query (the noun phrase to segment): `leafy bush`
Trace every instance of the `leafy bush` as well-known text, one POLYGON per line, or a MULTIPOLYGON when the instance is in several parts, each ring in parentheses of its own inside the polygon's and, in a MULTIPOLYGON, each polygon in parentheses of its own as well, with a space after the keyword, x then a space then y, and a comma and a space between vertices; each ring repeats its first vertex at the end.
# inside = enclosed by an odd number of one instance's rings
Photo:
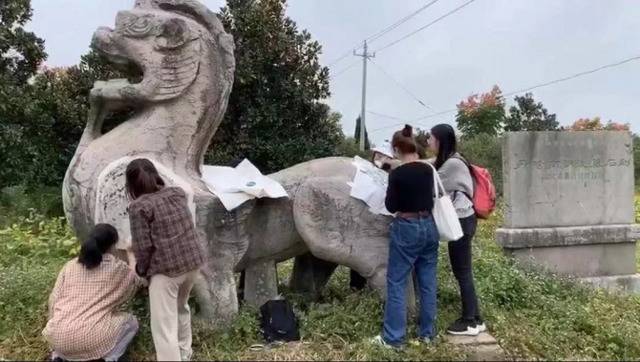
POLYGON ((29 216, 34 209, 36 213, 49 217, 57 217, 63 215, 62 198, 60 189, 56 187, 44 187, 37 190, 29 189, 24 186, 13 186, 0 189, 0 227, 10 224, 19 216, 29 216))
POLYGON ((460 151, 470 162, 477 164, 488 169, 491 174, 499 196, 501 195, 503 187, 502 180, 502 160, 501 139, 495 136, 491 136, 487 134, 479 134, 473 137, 463 138, 460 143, 460 151))
POLYGON ((10 226, 0 230, 0 265, 9 265, 18 263, 22 260, 37 260, 68 257, 77 254, 79 249, 79 245, 73 233, 67 225, 66 220, 62 217, 52 218, 48 218, 41 215, 32 210, 29 216, 18 216, 16 222, 10 226))

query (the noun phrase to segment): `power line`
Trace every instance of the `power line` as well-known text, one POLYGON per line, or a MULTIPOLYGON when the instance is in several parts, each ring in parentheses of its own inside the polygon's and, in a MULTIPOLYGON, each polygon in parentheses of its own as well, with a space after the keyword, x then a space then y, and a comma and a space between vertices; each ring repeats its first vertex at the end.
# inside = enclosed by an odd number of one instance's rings
POLYGON ((354 67, 360 63, 359 59, 358 61, 355 62, 351 64, 345 68, 336 73, 331 75, 330 78, 330 80, 332 80, 341 75, 347 71, 354 67))
POLYGON ((476 0, 470 0, 465 3, 452 10, 431 22, 420 28, 419 28, 412 32, 394 41, 393 41, 382 47, 377 49, 376 52, 379 52, 388 48, 408 38, 429 27, 435 24, 453 14, 457 12, 474 2, 476 0))
MULTIPOLYGON (((417 121, 429 118, 431 118, 443 115, 457 111, 457 107, 456 109, 447 110, 431 114, 426 116, 411 120, 407 121, 403 121, 402 123, 398 123, 370 130, 371 133, 403 125, 407 123, 414 123, 417 121)), ((417 124, 420 125, 422 124, 417 124)))
POLYGON ((524 89, 504 94, 505 98, 513 95, 530 91, 539 88, 570 80, 576 78, 594 73, 602 70, 619 66, 633 61, 640 60, 640 56, 636 56, 616 62, 605 65, 589 70, 578 73, 551 81, 537 85, 524 89))
POLYGON ((387 72, 380 66, 376 63, 372 61, 371 62, 374 66, 391 80, 398 86, 406 93, 419 103, 419 104, 428 109, 430 109, 433 111, 432 107, 431 107, 426 104, 417 96, 401 83, 387 72))
MULTIPOLYGON (((640 55, 628 58, 591 69, 568 76, 563 77, 519 90, 503 94, 504 97, 507 97, 527 92, 536 89, 567 81, 603 70, 623 65, 630 62, 640 60, 640 55)), ((414 122, 443 115, 450 113, 456 112, 458 108, 453 108, 411 120, 410 122, 414 122)), ((370 130, 370 132, 374 132, 394 127, 404 124, 405 123, 399 123, 370 130)))
MULTIPOLYGON (((368 41, 373 41, 378 39, 387 33, 393 30, 404 23, 428 8, 440 0, 432 0, 431 2, 423 6, 411 13, 402 18, 389 26, 364 39, 368 41)), ((348 57, 352 54, 352 51, 356 51, 361 49, 363 45, 357 44, 354 47, 329 63, 328 68, 336 64, 342 60, 348 57)))
POLYGON ((437 117, 438 116, 447 114, 455 112, 459 109, 456 108, 452 108, 454 109, 450 109, 435 113, 417 118, 412 120, 412 122, 413 122, 429 118, 437 117))
MULTIPOLYGON (((326 66, 330 68, 339 62, 344 59, 352 55, 352 50, 348 50, 350 51, 344 53, 344 54, 332 61, 326 66)), ((352 49, 355 50, 356 50, 356 48, 352 49)))
POLYGON ((367 41, 371 42, 378 39, 387 33, 395 29, 404 23, 428 8, 440 0, 434 0, 421 7, 413 12, 402 18, 395 23, 391 25, 377 33, 371 36, 366 39, 367 41))
POLYGON ((372 111, 368 111, 366 112, 383 118, 393 119, 396 120, 403 121, 403 119, 398 117, 387 115, 385 114, 372 111))

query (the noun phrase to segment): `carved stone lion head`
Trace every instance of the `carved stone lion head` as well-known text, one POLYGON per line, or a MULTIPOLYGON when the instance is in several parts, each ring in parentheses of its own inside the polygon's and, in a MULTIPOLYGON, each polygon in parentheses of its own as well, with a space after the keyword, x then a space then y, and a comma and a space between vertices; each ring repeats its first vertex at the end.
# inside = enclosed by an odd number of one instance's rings
POLYGON ((114 30, 103 26, 95 32, 91 46, 114 63, 125 66, 133 66, 141 72, 142 79, 139 85, 146 90, 145 94, 152 100, 156 101, 170 99, 179 95, 193 83, 197 76, 205 48, 212 45, 220 47, 227 56, 221 61, 232 75, 234 69, 233 58, 233 41, 229 35, 225 33, 217 15, 195 0, 138 0, 133 10, 120 11, 117 15, 114 30))

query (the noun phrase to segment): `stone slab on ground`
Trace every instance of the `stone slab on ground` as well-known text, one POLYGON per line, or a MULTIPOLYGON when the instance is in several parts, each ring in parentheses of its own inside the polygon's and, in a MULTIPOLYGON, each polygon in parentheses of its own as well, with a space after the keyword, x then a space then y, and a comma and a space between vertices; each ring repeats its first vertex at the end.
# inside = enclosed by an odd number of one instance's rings
POLYGON ((617 292, 640 294, 640 274, 632 274, 630 275, 619 275, 598 277, 580 278, 579 280, 587 284, 598 288, 602 288, 617 292))
POLYGON ((493 336, 486 332, 482 332, 477 336, 463 336, 445 335, 445 342, 462 347, 469 352, 467 359, 471 361, 487 361, 504 360, 506 357, 504 351, 493 336))

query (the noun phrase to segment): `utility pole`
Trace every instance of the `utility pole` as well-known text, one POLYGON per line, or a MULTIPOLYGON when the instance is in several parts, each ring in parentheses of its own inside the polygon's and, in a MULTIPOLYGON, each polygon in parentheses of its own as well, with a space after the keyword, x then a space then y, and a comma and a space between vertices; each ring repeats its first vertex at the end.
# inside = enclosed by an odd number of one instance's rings
POLYGON ((368 49, 366 39, 363 46, 363 54, 357 54, 354 49, 354 56, 361 56, 363 59, 363 68, 362 91, 362 101, 360 119, 360 124, 359 145, 360 151, 364 151, 366 143, 366 128, 365 124, 366 106, 366 90, 367 68, 367 59, 375 57, 375 53, 372 54, 368 53, 368 49))

